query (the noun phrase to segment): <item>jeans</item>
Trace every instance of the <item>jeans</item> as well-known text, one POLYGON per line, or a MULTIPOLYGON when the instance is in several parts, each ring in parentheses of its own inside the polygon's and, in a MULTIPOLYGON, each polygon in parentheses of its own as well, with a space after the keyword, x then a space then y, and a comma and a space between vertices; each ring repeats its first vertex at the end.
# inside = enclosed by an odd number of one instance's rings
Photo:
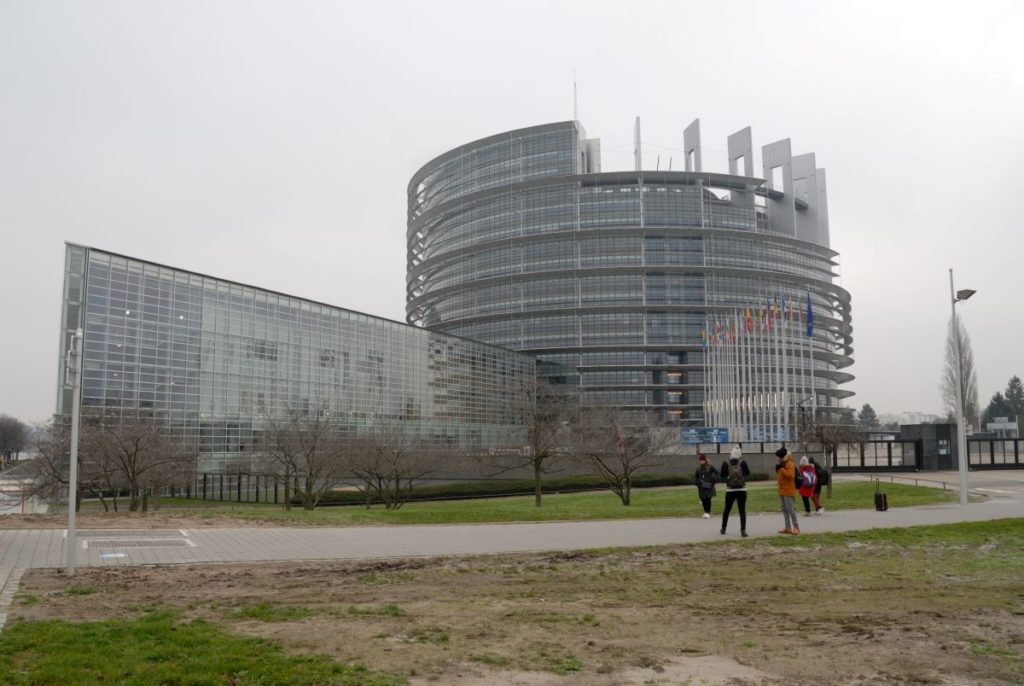
POLYGON ((734 502, 737 504, 740 518, 741 531, 745 531, 746 527, 746 506, 747 494, 746 490, 734 491, 727 490, 725 494, 725 501, 722 520, 722 528, 723 532, 726 530, 730 513, 734 502))
POLYGON ((780 496, 780 504, 785 523, 785 528, 790 529, 798 529, 797 517, 795 509, 794 497, 790 496, 780 496))

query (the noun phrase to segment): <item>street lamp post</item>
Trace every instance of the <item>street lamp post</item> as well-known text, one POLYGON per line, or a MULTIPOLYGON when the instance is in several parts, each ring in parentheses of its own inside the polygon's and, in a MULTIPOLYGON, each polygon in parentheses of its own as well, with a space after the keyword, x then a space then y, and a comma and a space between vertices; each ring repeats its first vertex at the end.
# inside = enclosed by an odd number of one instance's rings
POLYGON ((67 548, 66 555, 66 574, 70 577, 74 575, 76 556, 76 526, 78 450, 81 394, 83 334, 82 329, 78 329, 72 337, 67 359, 66 381, 72 388, 72 409, 69 466, 68 501, 68 527, 66 539, 67 548))
POLYGON ((964 415, 962 348, 962 343, 959 336, 959 326, 955 307, 958 302, 966 300, 977 292, 969 289, 954 291, 953 270, 949 269, 952 321, 956 351, 957 380, 956 387, 956 399, 958 442, 958 460, 960 489, 960 503, 964 505, 968 504, 968 467, 969 457, 967 453, 966 434, 964 415))

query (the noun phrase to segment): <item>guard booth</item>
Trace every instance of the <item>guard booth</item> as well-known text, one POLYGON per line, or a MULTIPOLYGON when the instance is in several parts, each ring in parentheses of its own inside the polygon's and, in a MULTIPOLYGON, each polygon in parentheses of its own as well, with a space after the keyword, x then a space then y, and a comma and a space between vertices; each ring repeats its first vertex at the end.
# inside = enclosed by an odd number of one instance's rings
POLYGON ((958 456, 957 425, 950 423, 926 424, 900 425, 900 439, 905 440, 915 440, 918 444, 918 459, 917 470, 955 470, 959 469, 958 456))

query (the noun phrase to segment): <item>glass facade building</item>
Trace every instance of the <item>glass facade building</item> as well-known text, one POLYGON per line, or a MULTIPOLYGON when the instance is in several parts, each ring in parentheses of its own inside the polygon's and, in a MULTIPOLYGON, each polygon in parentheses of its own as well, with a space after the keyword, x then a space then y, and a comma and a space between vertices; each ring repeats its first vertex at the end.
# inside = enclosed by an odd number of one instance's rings
MULTIPOLYGON (((61 335, 61 362, 76 328, 84 330, 83 412, 103 408, 105 412, 160 417, 171 435, 199 447, 199 472, 223 471, 226 467, 259 474, 265 458, 256 447, 267 419, 282 419, 297 411, 331 417, 357 435, 382 424, 399 425, 410 436, 455 450, 472 451, 497 447, 520 447, 525 441, 521 424, 509 411, 516 392, 531 392, 536 361, 529 356, 481 343, 286 295, 68 243, 66 250, 61 335)), ((57 415, 71 414, 71 389, 58 386, 57 415)))
MULTIPOLYGON (((702 171, 698 121, 684 131, 685 171, 642 170, 638 122, 634 171, 601 172, 599 140, 587 139, 580 122, 569 121, 510 131, 462 145, 425 164, 408 185, 407 319, 411 324, 538 355, 545 375, 579 387, 585 403, 629 408, 657 420, 681 425, 722 424, 721 417, 711 417, 716 384, 701 334, 767 302, 806 303, 813 308, 814 333, 798 344, 754 347, 736 404, 788 407, 784 424, 792 425, 797 404, 809 398, 818 409, 837 408, 850 393, 839 386, 853 377, 844 370, 852 364, 851 296, 838 285, 838 254, 829 247, 825 174, 810 155, 791 156, 788 139, 762 148, 763 174, 755 176, 749 127, 729 137, 729 174, 702 171)), ((766 424, 748 414, 745 424, 766 424)))

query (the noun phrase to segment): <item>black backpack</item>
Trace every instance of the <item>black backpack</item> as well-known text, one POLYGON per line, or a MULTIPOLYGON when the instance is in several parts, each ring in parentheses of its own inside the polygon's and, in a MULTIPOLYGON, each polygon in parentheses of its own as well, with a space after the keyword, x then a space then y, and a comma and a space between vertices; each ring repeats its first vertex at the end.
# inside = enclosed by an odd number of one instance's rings
POLYGON ((726 483, 728 488, 733 489, 740 489, 745 487, 745 479, 742 472, 742 465, 738 460, 736 464, 729 463, 726 483))

